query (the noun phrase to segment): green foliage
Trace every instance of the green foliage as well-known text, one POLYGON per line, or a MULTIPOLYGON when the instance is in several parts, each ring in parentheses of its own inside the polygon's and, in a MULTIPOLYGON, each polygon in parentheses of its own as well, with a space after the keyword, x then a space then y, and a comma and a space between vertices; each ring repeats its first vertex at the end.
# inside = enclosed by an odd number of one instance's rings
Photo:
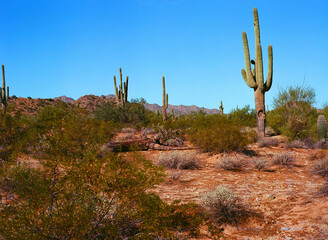
POLYGON ((286 105, 290 108, 292 108, 297 104, 301 102, 302 103, 303 102, 311 105, 315 103, 316 94, 313 88, 304 86, 305 85, 298 85, 294 87, 290 86, 283 90, 279 90, 279 94, 278 95, 274 100, 274 108, 276 108, 285 107, 286 105))
POLYGON ((256 113, 255 109, 251 109, 249 105, 246 105, 246 106, 240 109, 236 108, 237 109, 232 109, 229 114, 229 119, 238 124, 244 126, 255 127, 256 125, 256 113))
POLYGON ((244 149, 246 145, 250 142, 246 133, 241 132, 241 127, 225 117, 221 115, 207 115, 197 117, 192 123, 191 127, 188 131, 188 139, 194 144, 204 150, 208 152, 216 152, 216 153, 240 150, 244 149))
POLYGON ((163 180, 164 172, 162 168, 156 166, 137 153, 121 156, 104 152, 101 147, 113 136, 111 122, 90 118, 80 109, 64 103, 58 103, 57 105, 44 108, 33 121, 29 122, 27 138, 21 139, 28 147, 34 149, 30 152, 39 160, 34 167, 13 162, 3 162, 0 166, 0 196, 2 204, 0 208, 0 239, 151 239, 158 238, 177 239, 180 231, 186 238, 199 234, 201 225, 208 224, 211 231, 216 232, 197 206, 193 203, 186 203, 174 202, 170 204, 164 202, 156 195, 149 191, 163 180))
POLYGON ((275 109, 268 114, 267 119, 267 124, 273 128, 277 133, 280 133, 286 136, 291 140, 310 138, 308 137, 316 138, 316 122, 318 114, 315 109, 311 106, 315 101, 315 93, 313 89, 309 87, 305 87, 301 85, 294 87, 288 87, 287 89, 280 91, 278 96, 274 99, 274 103, 275 109))
POLYGON ((28 124, 30 120, 21 115, 17 114, 16 116, 12 116, 8 114, 0 114, 0 130, 1 134, 0 143, 0 159, 5 161, 12 160, 21 148, 21 139, 25 136, 28 129, 27 123, 28 124))
POLYGON ((94 115, 96 119, 101 120, 108 121, 112 121, 116 123, 134 125, 138 127, 145 126, 149 123, 151 119, 157 118, 155 113, 154 113, 149 110, 145 109, 143 103, 143 99, 139 100, 138 99, 131 102, 132 103, 126 102, 125 105, 126 106, 118 105, 112 102, 105 103, 96 110, 94 115))

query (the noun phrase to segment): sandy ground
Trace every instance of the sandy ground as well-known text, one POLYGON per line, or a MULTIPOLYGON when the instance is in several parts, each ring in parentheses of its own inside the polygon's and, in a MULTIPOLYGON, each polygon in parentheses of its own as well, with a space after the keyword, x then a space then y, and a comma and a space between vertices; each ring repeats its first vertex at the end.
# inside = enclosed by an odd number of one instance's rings
MULTIPOLYGON (((262 217, 251 218, 245 223, 237 227, 225 226, 224 235, 228 239, 328 239, 328 203, 326 198, 316 194, 324 182, 323 177, 311 175, 311 170, 318 157, 328 154, 322 150, 291 149, 287 149, 282 146, 260 148, 255 144, 249 148, 256 156, 234 153, 229 156, 243 158, 249 163, 242 171, 230 171, 217 168, 216 164, 229 155, 225 154, 211 155, 193 150, 201 159, 201 168, 197 170, 181 170, 182 174, 179 180, 173 181, 169 177, 171 170, 167 170, 169 178, 156 188, 155 193, 159 194, 161 198, 169 202, 178 199, 185 201, 193 200, 199 203, 202 193, 215 190, 218 185, 222 185, 232 190, 253 211, 257 213, 262 217), (252 158, 262 157, 270 161, 274 155, 281 153, 290 153, 296 160, 293 166, 272 166, 263 171, 258 171, 252 164, 252 158)), ((147 158, 156 162, 160 154, 164 154, 168 152, 150 151, 144 153, 147 158)))

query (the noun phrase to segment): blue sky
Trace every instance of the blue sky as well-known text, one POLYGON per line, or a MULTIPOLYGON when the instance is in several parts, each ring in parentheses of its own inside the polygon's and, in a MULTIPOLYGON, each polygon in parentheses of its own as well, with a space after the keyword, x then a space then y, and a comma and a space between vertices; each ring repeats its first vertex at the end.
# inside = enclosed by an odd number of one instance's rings
POLYGON ((266 104, 270 106, 278 91, 288 86, 302 83, 315 89, 317 96, 316 106, 320 107, 328 101, 328 0, 231 0, 227 1, 213 0, 0 0, 1 5, 0 24, 1 33, 0 42, 0 64, 4 64, 6 69, 6 82, 10 87, 11 95, 38 98, 47 98, 65 95, 76 99, 85 94, 103 95, 114 94, 113 75, 119 76, 119 67, 123 68, 123 77, 129 76, 129 99, 144 97, 148 103, 162 103, 162 76, 166 76, 166 86, 170 104, 196 105, 200 107, 217 108, 221 99, 226 111, 249 104, 254 108, 254 93, 244 82, 240 72, 245 65, 241 33, 247 31, 251 55, 254 59, 254 48, 253 7, 257 7, 259 14, 264 64, 264 75, 267 75, 267 47, 270 43, 273 47, 273 84, 271 90, 266 93, 266 104))

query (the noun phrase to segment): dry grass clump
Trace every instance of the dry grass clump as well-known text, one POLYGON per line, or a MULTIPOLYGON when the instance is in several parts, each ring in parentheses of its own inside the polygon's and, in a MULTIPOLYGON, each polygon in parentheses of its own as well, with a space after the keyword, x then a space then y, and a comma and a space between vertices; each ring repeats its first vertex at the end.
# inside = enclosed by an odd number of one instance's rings
POLYGON ((183 172, 179 170, 174 170, 176 171, 171 171, 169 174, 169 180, 174 181, 172 182, 176 182, 181 181, 181 177, 183 174, 183 172))
POLYGON ((271 163, 273 165, 283 165, 288 166, 292 165, 295 161, 294 156, 293 158, 292 154, 288 153, 279 153, 281 154, 274 155, 273 159, 271 163))
POLYGON ((146 135, 153 134, 157 133, 156 132, 154 128, 144 128, 143 130, 142 128, 141 134, 146 135))
POLYGON ((138 137, 135 133, 131 132, 132 133, 125 133, 121 135, 119 135, 116 139, 116 141, 121 142, 129 140, 133 140, 138 139, 138 137))
POLYGON ((259 147, 263 147, 278 146, 279 143, 277 139, 273 138, 262 138, 258 140, 259 147))
POLYGON ((256 169, 259 171, 262 169, 268 168, 269 166, 269 164, 267 160, 263 158, 256 158, 252 160, 253 163, 256 169))
POLYGON ((287 148, 293 148, 308 149, 312 149, 317 147, 315 145, 310 139, 306 138, 307 139, 299 140, 295 140, 287 144, 287 148))
POLYGON ((245 162, 244 159, 242 159, 235 157, 226 157, 228 158, 224 158, 221 162, 217 163, 216 168, 221 168, 225 170, 228 170, 239 171, 245 166, 245 162))
POLYGON ((319 189, 318 194, 319 195, 321 195, 325 197, 328 196, 328 180, 326 180, 321 188, 319 189))
POLYGON ((225 224, 236 225, 242 222, 250 216, 250 212, 247 210, 246 206, 240 203, 240 201, 231 190, 220 185, 219 185, 214 192, 210 192, 206 193, 201 196, 201 205, 208 211, 215 222, 220 225, 225 224))
POLYGON ((136 133, 136 130, 133 128, 128 127, 126 128, 122 128, 120 132, 125 133, 136 133))
POLYGON ((173 169, 191 169, 191 170, 200 168, 200 160, 196 153, 194 152, 178 152, 174 151, 169 153, 161 154, 158 160, 158 164, 166 168, 173 169))
POLYGON ((315 174, 321 176, 327 179, 328 179, 328 158, 323 159, 319 160, 315 163, 315 164, 312 171, 314 175, 315 174))

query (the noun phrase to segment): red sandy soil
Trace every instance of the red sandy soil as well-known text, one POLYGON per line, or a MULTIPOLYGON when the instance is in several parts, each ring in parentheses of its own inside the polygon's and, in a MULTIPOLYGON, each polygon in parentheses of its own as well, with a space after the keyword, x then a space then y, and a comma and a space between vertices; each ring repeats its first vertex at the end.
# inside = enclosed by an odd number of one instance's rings
MULTIPOLYGON (((328 150, 310 149, 286 149, 282 142, 279 146, 258 148, 258 144, 253 144, 247 148, 256 155, 246 155, 242 153, 218 154, 201 153, 197 150, 174 150, 174 151, 193 152, 201 159, 201 168, 196 170, 179 170, 183 173, 179 180, 173 181, 170 177, 170 173, 178 170, 167 170, 168 175, 164 182, 157 186, 154 192, 164 200, 169 202, 180 199, 182 202, 193 201, 200 203, 201 194, 215 190, 218 185, 222 185, 232 190, 250 210, 257 213, 258 217, 251 217, 244 223, 238 226, 224 226, 224 239, 256 240, 295 239, 328 239, 328 198, 317 194, 325 181, 322 177, 310 174, 315 162, 327 156, 328 150), (270 161, 275 154, 288 153, 294 157, 295 163, 291 166, 272 166, 260 171, 253 167, 252 158, 264 158, 270 161), (216 165, 226 157, 238 157, 246 160, 247 164, 241 171, 231 171, 220 169, 216 165)), ((147 158, 156 163, 160 154, 165 154, 173 151, 144 151, 143 153, 147 158)), ((38 161, 33 159, 22 159, 23 162, 28 162, 32 168, 38 166, 38 161)), ((126 138, 128 134, 120 134, 117 138, 126 138)), ((210 239, 205 236, 199 239, 210 239)))
MULTIPOLYGON (((172 181, 169 176, 161 185, 157 186, 154 192, 160 195, 162 199, 169 202, 179 199, 183 201, 195 201, 199 203, 201 195, 206 192, 215 190, 218 185, 222 185, 232 190, 252 210, 259 213, 261 217, 251 218, 245 223, 236 227, 224 226, 224 233, 225 239, 304 239, 328 239, 328 205, 327 198, 316 194, 324 182, 323 178, 311 174, 311 170, 318 157, 326 155, 326 151, 321 150, 291 149, 284 148, 282 144, 276 147, 268 147, 260 148, 255 144, 248 148, 254 151, 258 156, 251 156, 236 153, 211 155, 194 150, 189 150, 200 156, 202 168, 195 170, 180 170, 184 173, 178 181, 172 181), (263 157, 270 161, 274 155, 280 153, 290 153, 296 160, 294 166, 271 166, 265 171, 259 171, 252 166, 252 158, 263 157), (246 159, 250 163, 241 171, 230 171, 217 168, 216 164, 229 155, 246 159)), ((162 152, 156 151, 144 152, 145 156, 155 162, 162 152)), ((172 170, 166 170, 169 174, 172 170)))

